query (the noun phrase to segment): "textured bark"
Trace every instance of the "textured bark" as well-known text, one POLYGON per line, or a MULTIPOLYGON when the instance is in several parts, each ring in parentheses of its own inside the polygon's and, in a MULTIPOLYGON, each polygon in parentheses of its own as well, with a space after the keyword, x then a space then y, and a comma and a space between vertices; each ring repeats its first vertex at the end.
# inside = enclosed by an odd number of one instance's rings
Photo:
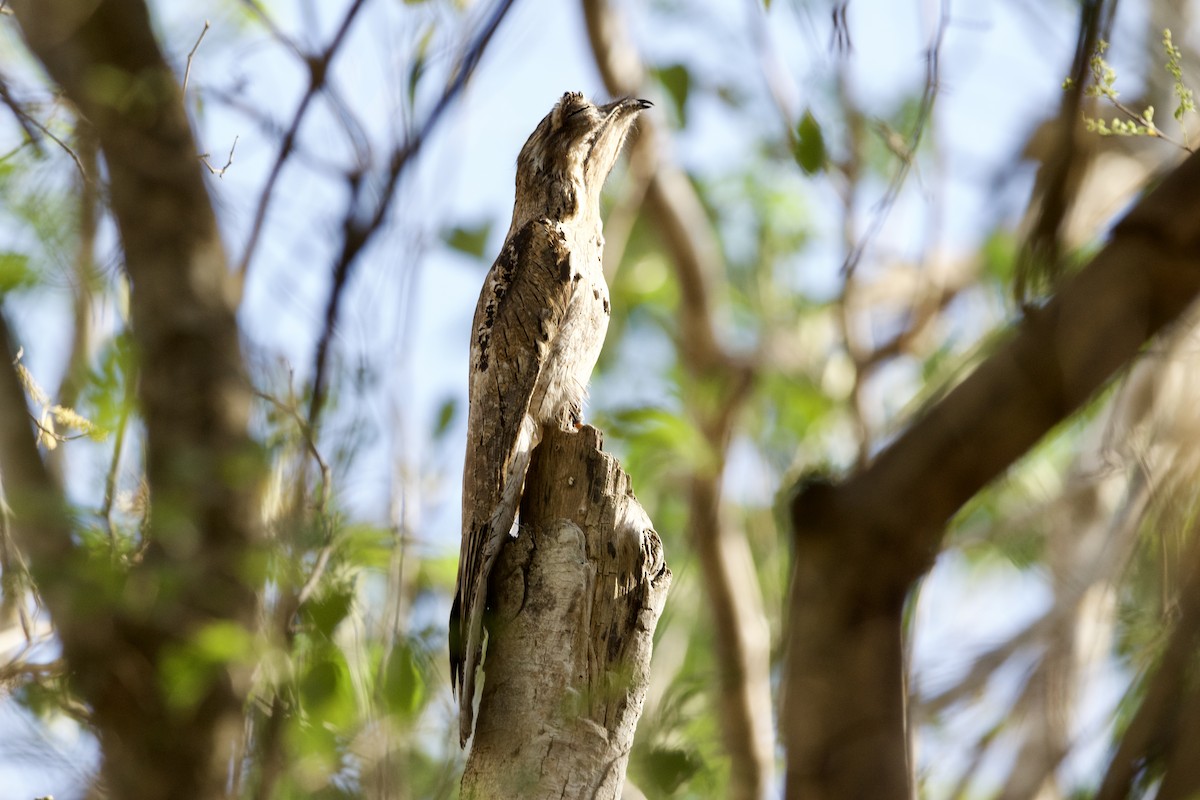
MULTIPOLYGON (((231 744, 240 725, 245 685, 228 669, 215 669, 192 703, 173 702, 164 680, 163 658, 213 622, 252 623, 256 605, 250 557, 259 537, 255 498, 262 462, 246 431, 251 395, 243 370, 235 314, 235 292, 177 81, 157 44, 146 6, 141 0, 14 0, 11 4, 29 47, 95 131, 102 153, 131 289, 132 330, 139 357, 139 398, 146 431, 146 474, 152 500, 151 541, 140 564, 104 582, 96 564, 70 571, 42 556, 41 532, 26 526, 21 542, 28 550, 39 585, 52 587, 47 598, 78 693, 91 705, 103 753, 103 776, 114 798, 199 798, 223 796, 231 744), (91 577, 99 585, 66 587, 53 573, 91 577)), ((32 458, 25 445, 13 457, 32 458)))
POLYGON ((602 348, 610 316, 609 292, 603 273, 600 193, 633 122, 650 103, 628 98, 597 107, 578 92, 567 92, 529 136, 518 157, 513 217, 504 247, 487 276, 472 323, 467 450, 464 464, 462 534, 459 567, 448 632, 452 684, 460 703, 460 743, 464 746, 472 731, 472 705, 488 585, 494 561, 516 515, 531 452, 546 427, 569 428, 581 418, 587 383, 602 348))
POLYGON ((934 562, 946 523, 961 506, 1087 400, 1140 351, 1145 342, 1184 312, 1200 291, 1200 156, 1192 156, 1117 225, 1106 248, 1044 307, 1030 311, 1006 344, 905 432, 870 467, 836 486, 818 483, 800 487, 792 506, 796 553, 789 609, 782 729, 787 750, 789 798, 899 798, 909 796, 900 615, 909 588, 934 562))
POLYGON ((630 488, 629 479, 612 456, 601 451, 598 431, 586 426, 578 434, 550 429, 533 456, 526 483, 519 536, 505 544, 493 573, 485 679, 475 734, 462 785, 464 798, 615 798, 621 795, 630 749, 647 688, 653 635, 671 581, 659 538, 630 488))

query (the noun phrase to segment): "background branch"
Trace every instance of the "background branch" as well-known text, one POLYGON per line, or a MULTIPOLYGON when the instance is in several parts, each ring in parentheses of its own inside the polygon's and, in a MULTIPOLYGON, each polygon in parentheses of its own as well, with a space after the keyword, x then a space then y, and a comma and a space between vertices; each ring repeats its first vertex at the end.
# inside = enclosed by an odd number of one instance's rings
MULTIPOLYGON (((716 635, 715 653, 719 671, 718 709, 724 745, 732 760, 731 798, 761 798, 771 785, 774 768, 769 631, 749 543, 741 530, 733 529, 722 519, 721 480, 734 427, 759 368, 751 359, 731 354, 718 341, 713 320, 712 285, 726 274, 721 248, 703 206, 686 173, 661 155, 661 139, 665 136, 653 115, 645 115, 629 152, 635 182, 645 185, 645 206, 670 257, 680 294, 676 348, 691 380, 717 388, 714 401, 694 409, 707 444, 709 458, 693 467, 688 490, 688 531, 700 561, 716 635)), ((606 0, 582 0, 592 51, 608 91, 614 96, 632 96, 640 93, 646 72, 620 15, 606 0)))
POLYGON ((399 180, 409 163, 418 153, 453 101, 464 89, 498 27, 513 4, 513 0, 497 0, 493 12, 464 55, 453 76, 423 124, 391 153, 386 179, 373 206, 366 209, 361 208, 366 196, 374 196, 358 174, 348 176, 351 199, 347 212, 342 221, 342 246, 332 271, 332 283, 325 310, 324 323, 314 356, 312 395, 307 420, 308 427, 316 430, 325 398, 327 364, 330 344, 335 330, 342 296, 356 260, 386 220, 399 180))
POLYGON ((900 632, 901 611, 909 586, 930 567, 948 519, 971 497, 1085 401, 1138 353, 1146 340, 1180 315, 1200 290, 1200 200, 1191 188, 1200 177, 1200 157, 1193 156, 1163 181, 1116 228, 1107 247, 1045 307, 1026 319, 1009 341, 939 403, 929 409, 865 470, 836 486, 816 484, 801 488, 790 509, 796 533, 796 560, 791 592, 785 703, 789 793, 799 796, 901 796, 908 788, 900 632), (868 780, 861 770, 865 763, 876 765, 868 780))
MULTIPOLYGON (((104 757, 103 774, 113 795, 144 798, 223 797, 231 742, 225 732, 240 725, 248 672, 231 667, 208 674, 196 688, 195 706, 179 707, 160 682, 162 659, 213 623, 250 625, 256 612, 256 585, 247 563, 260 541, 255 489, 263 462, 247 431, 251 392, 243 370, 235 312, 236 296, 177 81, 156 40, 143 0, 103 0, 83 12, 69 0, 27 0, 12 3, 27 45, 95 130, 109 178, 112 206, 131 283, 132 332, 141 359, 139 389, 146 434, 146 475, 152 499, 151 540, 143 560, 126 575, 106 576, 116 585, 144 586, 169 579, 170 597, 148 605, 139 591, 117 592, 83 583, 62 589, 94 606, 90 614, 45 595, 59 629, 76 689, 93 708, 104 757), (102 627, 91 623, 97 612, 107 621, 102 627)), ((46 544, 27 549, 35 576, 47 565, 46 544)), ((43 539, 60 542, 64 532, 43 539)))

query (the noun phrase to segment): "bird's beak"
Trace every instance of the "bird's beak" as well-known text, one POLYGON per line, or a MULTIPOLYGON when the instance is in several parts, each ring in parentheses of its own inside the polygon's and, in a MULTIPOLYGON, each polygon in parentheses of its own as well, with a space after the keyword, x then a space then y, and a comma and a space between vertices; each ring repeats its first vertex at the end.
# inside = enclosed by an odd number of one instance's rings
POLYGON ((630 98, 624 98, 599 107, 606 117, 610 116, 616 112, 639 112, 653 106, 652 102, 646 99, 630 98))

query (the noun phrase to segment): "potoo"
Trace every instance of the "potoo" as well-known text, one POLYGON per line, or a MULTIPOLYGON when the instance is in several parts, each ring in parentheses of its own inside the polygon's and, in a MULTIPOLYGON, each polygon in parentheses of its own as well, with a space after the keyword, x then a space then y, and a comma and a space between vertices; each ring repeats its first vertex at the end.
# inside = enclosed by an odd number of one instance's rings
POLYGON ((449 624, 451 678, 460 706, 460 745, 472 735, 475 678, 481 656, 489 577, 498 553, 515 520, 532 451, 540 441, 545 425, 572 430, 580 426, 587 382, 599 356, 608 325, 611 304, 602 268, 601 189, 639 112, 652 104, 645 100, 624 99, 597 107, 578 92, 565 93, 527 140, 517 159, 515 206, 505 244, 487 276, 475 309, 470 346, 469 415, 463 486, 462 535, 457 583, 449 624))

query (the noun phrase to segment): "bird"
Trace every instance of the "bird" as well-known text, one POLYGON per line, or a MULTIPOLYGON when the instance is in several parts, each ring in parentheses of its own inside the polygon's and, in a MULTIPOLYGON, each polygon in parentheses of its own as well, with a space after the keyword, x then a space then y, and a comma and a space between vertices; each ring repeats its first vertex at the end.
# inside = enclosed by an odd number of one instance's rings
POLYGON ((532 453, 549 425, 568 431, 580 429, 587 384, 603 345, 612 308, 602 266, 601 190, 639 113, 653 104, 644 99, 624 98, 598 106, 578 92, 566 92, 526 140, 517 158, 513 214, 503 247, 487 275, 472 320, 469 365, 469 401, 462 499, 462 535, 456 585, 449 622, 449 648, 452 686, 458 699, 460 746, 464 748, 473 731, 475 680, 481 657, 489 577, 499 551, 515 522, 532 453))

